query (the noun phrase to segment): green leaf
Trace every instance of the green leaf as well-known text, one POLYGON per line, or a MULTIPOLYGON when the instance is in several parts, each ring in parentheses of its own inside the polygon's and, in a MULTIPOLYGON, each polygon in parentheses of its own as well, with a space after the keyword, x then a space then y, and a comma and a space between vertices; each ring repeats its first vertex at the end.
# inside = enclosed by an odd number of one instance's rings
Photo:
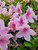
POLYGON ((28 42, 24 42, 25 46, 30 47, 32 47, 32 44, 28 42))
POLYGON ((36 37, 35 42, 35 47, 38 47, 38 37, 36 37))
POLYGON ((17 50, 20 50, 20 47, 17 47, 17 50))
POLYGON ((28 2, 23 2, 22 7, 25 7, 28 2))
POLYGON ((0 18, 3 19, 6 17, 1 13, 1 17, 0 18))
POLYGON ((36 25, 32 24, 31 27, 32 28, 36 28, 36 25))

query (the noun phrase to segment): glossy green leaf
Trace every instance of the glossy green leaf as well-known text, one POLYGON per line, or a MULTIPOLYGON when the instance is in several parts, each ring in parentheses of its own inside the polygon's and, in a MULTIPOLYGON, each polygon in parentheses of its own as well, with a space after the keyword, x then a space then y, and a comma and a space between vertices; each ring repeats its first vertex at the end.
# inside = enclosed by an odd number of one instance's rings
POLYGON ((32 47, 32 44, 28 42, 24 42, 24 45, 28 47, 32 47))

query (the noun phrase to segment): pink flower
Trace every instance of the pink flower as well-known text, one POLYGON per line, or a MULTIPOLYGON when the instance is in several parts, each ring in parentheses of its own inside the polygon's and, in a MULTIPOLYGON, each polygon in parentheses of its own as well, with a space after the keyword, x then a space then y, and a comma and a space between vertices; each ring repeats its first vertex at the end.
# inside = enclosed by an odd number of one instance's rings
POLYGON ((16 26, 14 22, 12 21, 10 21, 8 25, 8 28, 14 32, 16 31, 16 26))
POLYGON ((16 30, 16 24, 18 21, 18 17, 19 19, 18 13, 14 13, 8 25, 8 29, 9 27, 11 31, 12 30, 14 33, 16 30))
POLYGON ((15 0, 10 0, 7 2, 13 2, 15 0))
POLYGON ((1 18, 0 20, 0 46, 1 50, 7 50, 9 42, 10 42, 9 39, 10 37, 11 39, 12 35, 7 33, 9 32, 9 28, 7 26, 6 28, 4 22, 1 18))
POLYGON ((0 6, 0 15, 1 13, 6 14, 7 10, 6 8, 1 8, 0 6))
POLYGON ((16 31, 16 22, 18 22, 18 17, 19 19, 18 13, 14 13, 8 25, 8 26, 10 29, 11 30, 14 32, 16 31))
POLYGON ((29 3, 29 0, 22 0, 24 1, 28 1, 29 3))
POLYGON ((14 29, 15 31, 21 29, 22 26, 28 23, 29 22, 25 19, 24 15, 20 15, 22 16, 14 15, 15 17, 12 18, 9 23, 8 26, 14 33, 14 29), (19 16, 17 18, 16 16, 19 16), (13 26, 14 26, 14 27, 13 28, 13 26))
POLYGON ((34 31, 31 29, 30 29, 29 25, 25 25, 21 27, 23 28, 20 30, 19 31, 16 35, 17 39, 18 38, 24 37, 25 40, 30 41, 30 35, 35 35, 35 31, 34 31))
POLYGON ((9 32, 9 28, 7 26, 6 28, 4 22, 1 18, 0 21, 0 35, 3 36, 1 35, 5 35, 9 32))
POLYGON ((3 8, 3 14, 6 14, 7 13, 7 9, 5 8, 3 8))
POLYGON ((16 7, 12 4, 13 5, 9 6, 9 8, 14 9, 16 7))
POLYGON ((13 4, 9 6, 9 10, 8 14, 13 14, 15 11, 15 6, 13 4))
POLYGON ((20 30, 22 27, 22 26, 27 24, 28 22, 24 17, 24 15, 20 15, 22 16, 19 16, 19 18, 16 23, 17 23, 16 26, 16 30, 20 30))
POLYGON ((12 4, 13 5, 9 6, 9 10, 8 14, 12 14, 11 17, 12 17, 14 13, 16 13, 21 14, 22 12, 21 7, 23 6, 18 2, 16 6, 16 7, 12 4))
POLYGON ((1 50, 7 50, 9 42, 10 42, 9 39, 10 38, 13 36, 11 34, 7 34, 5 35, 0 36, 0 46, 1 50))
POLYGON ((18 13, 15 12, 12 16, 12 18, 19 18, 18 13))
POLYGON ((8 12, 8 15, 12 15, 12 12, 11 7, 8 12))
POLYGON ((4 22, 1 18, 0 20, 0 29, 1 29, 5 27, 4 22))
POLYGON ((33 9, 28 6, 28 8, 25 16, 28 21, 32 23, 33 23, 35 18, 36 21, 37 19, 37 17, 34 12, 33 9), (34 19, 33 19, 33 18, 34 18, 34 19))
POLYGON ((1 0, 0 1, 1 8, 2 7, 6 6, 5 5, 5 1, 2 2, 1 0))
POLYGON ((36 0, 37 1, 38 3, 38 0, 36 0))
POLYGON ((20 15, 22 12, 21 7, 23 6, 18 2, 16 6, 16 13, 17 11, 20 15))
POLYGON ((3 11, 1 7, 0 8, 0 14, 4 12, 3 11))

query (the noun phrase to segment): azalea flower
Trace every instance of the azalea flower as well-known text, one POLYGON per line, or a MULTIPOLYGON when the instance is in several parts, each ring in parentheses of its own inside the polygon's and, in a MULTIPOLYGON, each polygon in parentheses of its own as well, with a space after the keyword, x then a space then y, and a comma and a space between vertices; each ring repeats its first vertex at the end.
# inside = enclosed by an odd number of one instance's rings
POLYGON ((0 21, 0 35, 3 36, 1 35, 5 35, 9 32, 9 28, 7 26, 6 28, 4 22, 1 18, 0 21))
POLYGON ((0 21, 0 36, 5 35, 9 32, 10 29, 7 27, 6 28, 4 22, 1 18, 0 21))
POLYGON ((10 21, 8 25, 8 28, 14 32, 16 31, 16 26, 14 22, 12 21, 10 21))
POLYGON ((16 17, 12 17, 12 18, 9 23, 8 25, 9 29, 10 27, 13 32, 15 31, 13 30, 17 30, 21 29, 22 26, 28 23, 29 22, 25 19, 24 15, 19 16, 17 15, 13 15, 16 17))
POLYGON ((14 13, 12 17, 11 15, 11 19, 8 25, 8 26, 10 29, 11 30, 14 32, 16 31, 16 22, 18 22, 18 17, 19 19, 18 13, 14 13))
POLYGON ((24 1, 28 1, 29 3, 29 0, 22 0, 24 1))
POLYGON ((10 42, 9 39, 10 37, 11 39, 12 35, 7 33, 9 32, 9 29, 7 27, 6 28, 4 22, 1 18, 0 21, 0 46, 1 50, 7 50, 9 42, 10 42))
POLYGON ((2 2, 1 0, 0 1, 1 8, 2 7, 6 6, 5 5, 5 1, 2 2))
POLYGON ((4 12, 3 11, 1 7, 0 8, 0 14, 4 12))
POLYGON ((36 0, 37 1, 38 3, 38 0, 36 0))
POLYGON ((0 36, 0 46, 1 50, 7 50, 8 46, 9 42, 10 44, 9 38, 13 37, 12 36, 11 34, 8 34, 0 36))
POLYGON ((34 11, 33 10, 33 9, 28 6, 28 8, 26 12, 25 16, 28 21, 29 22, 33 23, 35 18, 36 21, 37 20, 37 16, 36 16, 34 11), (33 18, 34 18, 34 19, 33 20, 33 18))
POLYGON ((12 16, 9 17, 11 18, 19 18, 19 14, 15 12, 12 16))
POLYGON ((0 15, 1 13, 6 14, 7 10, 6 8, 1 8, 0 6, 0 15))
POLYGON ((16 6, 16 13, 17 11, 20 15, 22 12, 21 7, 23 6, 18 2, 16 6))
POLYGON ((12 2, 10 3, 14 2, 14 0, 10 0, 7 2, 12 2))
POLYGON ((15 7, 13 4, 9 6, 9 8, 14 9, 15 7))
POLYGON ((15 12, 16 13, 21 14, 22 12, 21 7, 23 6, 18 2, 16 6, 16 8, 13 4, 9 6, 9 10, 8 15, 10 15, 11 13, 11 18, 15 12))
POLYGON ((9 6, 9 9, 8 14, 10 15, 11 13, 11 17, 14 13, 15 11, 15 6, 13 4, 9 6))
POLYGON ((18 38, 24 37, 25 40, 30 41, 30 35, 35 35, 35 31, 33 31, 32 28, 31 30, 29 25, 25 25, 23 26, 22 27, 20 31, 19 29, 19 31, 16 35, 17 39, 18 38))
POLYGON ((12 19, 11 19, 8 25, 8 28, 14 32, 16 31, 16 22, 18 22, 18 20, 14 18, 12 19))
POLYGON ((20 30, 22 26, 27 24, 29 22, 25 19, 27 18, 23 18, 25 17, 22 15, 20 16, 19 17, 19 18, 16 23, 17 23, 16 26, 16 30, 20 30))
POLYGON ((6 14, 7 13, 7 9, 5 8, 3 8, 3 14, 6 14))

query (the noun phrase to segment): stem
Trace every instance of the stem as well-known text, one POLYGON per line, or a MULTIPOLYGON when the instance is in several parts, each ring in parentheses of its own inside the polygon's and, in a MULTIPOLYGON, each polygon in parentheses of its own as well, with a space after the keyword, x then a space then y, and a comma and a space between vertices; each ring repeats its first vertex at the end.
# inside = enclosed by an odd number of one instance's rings
POLYGON ((34 49, 35 50, 36 50, 35 46, 34 49))
POLYGON ((33 44, 33 50, 36 50, 36 48, 33 44))

